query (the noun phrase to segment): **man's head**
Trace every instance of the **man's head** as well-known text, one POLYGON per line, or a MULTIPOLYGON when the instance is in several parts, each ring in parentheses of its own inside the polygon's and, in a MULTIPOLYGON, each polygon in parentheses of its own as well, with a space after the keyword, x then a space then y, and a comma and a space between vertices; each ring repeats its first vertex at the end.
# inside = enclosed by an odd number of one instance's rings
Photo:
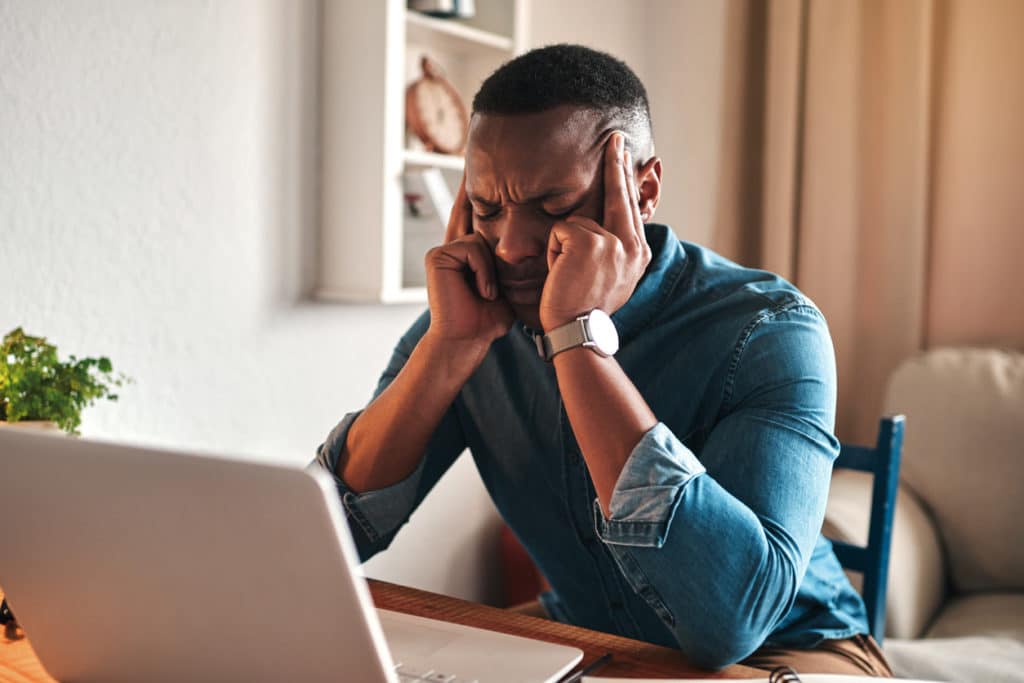
POLYGON ((655 156, 647 96, 643 85, 626 64, 604 53, 574 45, 555 45, 528 52, 502 66, 485 81, 474 99, 466 157, 466 191, 473 208, 473 229, 484 237, 493 250, 502 292, 522 321, 538 327, 537 309, 547 271, 546 251, 548 235, 555 222, 574 213, 602 224, 604 195, 602 165, 604 146, 613 131, 624 132, 640 197, 640 209, 645 221, 651 220, 660 195, 661 161, 655 156))

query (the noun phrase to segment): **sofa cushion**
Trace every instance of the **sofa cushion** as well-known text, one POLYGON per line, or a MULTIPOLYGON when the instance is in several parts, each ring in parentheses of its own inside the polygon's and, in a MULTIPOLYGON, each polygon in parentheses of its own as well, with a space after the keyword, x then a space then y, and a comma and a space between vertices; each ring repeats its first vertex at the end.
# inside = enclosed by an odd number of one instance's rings
POLYGON ((885 639, 883 651, 896 677, 963 683, 1024 683, 1024 643, 1011 638, 981 637, 926 639, 911 640, 885 639))
POLYGON ((931 512, 944 543, 953 592, 1024 589, 1024 546, 1019 525, 1024 517, 1024 496, 1020 495, 1024 468, 1024 354, 986 349, 940 349, 923 353, 905 362, 891 375, 884 407, 886 414, 905 413, 907 421, 901 478, 922 500, 931 512))
MULTIPOLYGON (((927 632, 927 638, 948 638, 962 636, 977 636, 1010 637, 1024 643, 1024 592, 1019 593, 988 593, 960 596, 950 599, 945 605, 927 632)), ((1020 664, 1024 669, 1024 660, 1020 664)))

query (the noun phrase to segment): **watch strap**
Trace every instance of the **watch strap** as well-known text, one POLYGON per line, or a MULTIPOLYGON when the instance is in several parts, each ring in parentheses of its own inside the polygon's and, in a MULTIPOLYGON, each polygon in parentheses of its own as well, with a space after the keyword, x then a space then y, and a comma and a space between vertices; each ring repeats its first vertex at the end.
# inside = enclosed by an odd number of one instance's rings
POLYGON ((579 346, 583 346, 593 342, 586 322, 589 314, 585 314, 568 323, 562 325, 548 333, 536 335, 535 340, 540 357, 546 361, 552 360, 554 356, 563 351, 579 346))

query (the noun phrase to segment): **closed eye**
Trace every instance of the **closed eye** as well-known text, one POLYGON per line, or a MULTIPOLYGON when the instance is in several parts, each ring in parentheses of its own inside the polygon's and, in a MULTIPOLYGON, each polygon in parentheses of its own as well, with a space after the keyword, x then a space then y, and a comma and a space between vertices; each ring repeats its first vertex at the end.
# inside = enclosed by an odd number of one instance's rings
MULTIPOLYGON (((566 217, 573 213, 578 207, 574 206, 563 211, 557 212, 542 210, 542 213, 548 217, 557 219, 566 217)), ((487 213, 479 213, 474 211, 474 216, 477 220, 484 221, 494 220, 500 212, 500 208, 487 213)))

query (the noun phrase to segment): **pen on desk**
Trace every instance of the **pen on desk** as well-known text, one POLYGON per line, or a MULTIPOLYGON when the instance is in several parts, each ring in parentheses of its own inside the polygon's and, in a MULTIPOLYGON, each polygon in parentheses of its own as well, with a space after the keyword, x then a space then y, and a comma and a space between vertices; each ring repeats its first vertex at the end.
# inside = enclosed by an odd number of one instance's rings
POLYGON ((612 653, 606 653, 606 654, 597 659, 579 671, 562 680, 561 683, 576 683, 582 680, 582 676, 592 673, 609 662, 612 657, 612 653))

